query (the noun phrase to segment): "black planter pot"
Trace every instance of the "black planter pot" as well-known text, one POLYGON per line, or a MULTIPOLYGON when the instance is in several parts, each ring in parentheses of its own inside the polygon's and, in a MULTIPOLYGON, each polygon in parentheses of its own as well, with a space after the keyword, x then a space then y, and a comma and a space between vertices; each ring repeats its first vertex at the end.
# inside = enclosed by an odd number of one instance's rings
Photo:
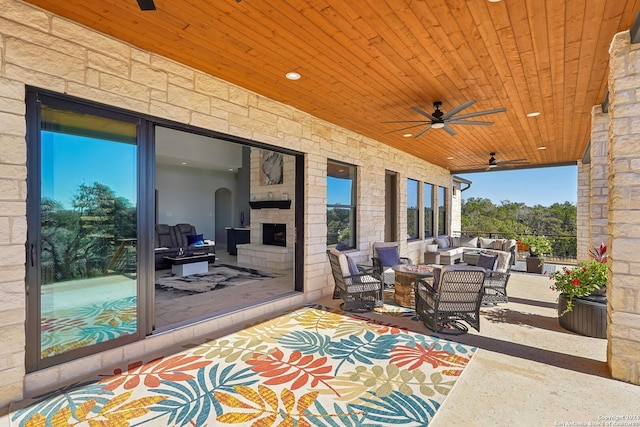
POLYGON ((536 257, 529 256, 525 259, 526 263, 526 271, 529 273, 534 273, 541 274, 543 270, 544 264, 544 259, 536 257))
POLYGON ((561 315, 567 308, 567 298, 560 294, 558 302, 558 308, 559 322, 562 327, 570 331, 586 336, 598 338, 606 338, 607 322, 607 301, 606 297, 598 296, 593 296, 573 298, 573 310, 561 315))

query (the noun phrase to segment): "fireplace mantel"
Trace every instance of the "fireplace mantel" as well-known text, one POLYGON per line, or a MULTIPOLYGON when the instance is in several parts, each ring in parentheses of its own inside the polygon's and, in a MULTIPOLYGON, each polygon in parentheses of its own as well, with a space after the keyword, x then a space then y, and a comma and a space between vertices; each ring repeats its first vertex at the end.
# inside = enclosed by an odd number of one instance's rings
POLYGON ((268 208, 275 209, 290 209, 291 200, 261 200, 259 201, 250 201, 249 204, 252 209, 270 209, 268 208))

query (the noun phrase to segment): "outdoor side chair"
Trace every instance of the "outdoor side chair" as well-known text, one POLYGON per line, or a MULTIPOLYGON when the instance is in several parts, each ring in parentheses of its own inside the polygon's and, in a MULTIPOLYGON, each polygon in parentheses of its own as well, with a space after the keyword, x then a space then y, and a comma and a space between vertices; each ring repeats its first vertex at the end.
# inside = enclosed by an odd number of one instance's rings
POLYGON ((373 268, 374 272, 378 274, 381 278, 384 286, 391 289, 395 284, 395 273, 391 266, 399 264, 411 264, 413 263, 411 259, 407 257, 400 257, 399 253, 398 242, 374 242, 372 246, 373 254, 372 253, 373 268))
POLYGON ((507 286, 510 276, 511 264, 510 259, 512 255, 508 252, 493 250, 484 250, 488 254, 498 256, 496 263, 490 268, 486 268, 484 285, 485 291, 482 301, 482 305, 494 305, 500 303, 508 303, 507 286))
POLYGON ((443 267, 437 280, 432 284, 424 280, 416 280, 415 287, 416 315, 430 329, 437 333, 452 334, 462 334, 468 332, 468 327, 459 321, 463 321, 480 332, 480 318, 479 311, 484 291, 485 269, 481 267, 453 265, 448 265, 443 267))
POLYGON ((354 312, 363 312, 372 310, 383 305, 383 287, 380 278, 374 273, 369 272, 359 273, 358 269, 354 261, 350 257, 334 248, 328 250, 328 255, 335 284, 334 294, 334 298, 341 298, 343 301, 342 307, 345 311, 354 312))

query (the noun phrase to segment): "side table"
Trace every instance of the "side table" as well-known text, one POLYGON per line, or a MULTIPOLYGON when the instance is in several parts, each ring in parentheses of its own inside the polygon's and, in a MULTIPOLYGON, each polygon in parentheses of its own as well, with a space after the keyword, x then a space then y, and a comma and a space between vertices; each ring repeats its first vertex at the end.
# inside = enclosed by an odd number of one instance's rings
POLYGON ((424 255, 424 264, 440 264, 440 253, 436 252, 425 252, 424 255))

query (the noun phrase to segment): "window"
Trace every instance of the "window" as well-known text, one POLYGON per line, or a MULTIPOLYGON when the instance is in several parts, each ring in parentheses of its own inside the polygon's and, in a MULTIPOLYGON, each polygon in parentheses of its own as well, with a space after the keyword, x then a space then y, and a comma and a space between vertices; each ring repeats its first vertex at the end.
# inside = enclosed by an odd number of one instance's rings
POLYGON ((136 117, 66 101, 34 92, 28 92, 28 123, 31 129, 28 140, 29 158, 28 245, 31 249, 27 272, 27 282, 33 291, 29 293, 29 311, 27 315, 27 370, 33 371, 136 340, 146 324, 138 317, 141 303, 138 269, 139 250, 137 246, 140 210, 139 157, 144 151, 138 138, 140 125, 136 117))
POLYGON ((446 188, 442 187, 438 187, 438 234, 441 235, 447 234, 447 219, 446 188))
POLYGON ((356 230, 355 226, 356 210, 356 197, 355 193, 356 183, 356 167, 351 165, 335 161, 329 160, 327 164, 327 245, 332 247, 335 246, 338 250, 355 249, 355 238, 356 230))
POLYGON ((417 239, 418 237, 419 216, 418 203, 418 181, 409 179, 407 181, 407 239, 417 239))
POLYGON ((434 219, 433 202, 434 190, 434 186, 428 183, 424 183, 423 199, 424 221, 424 238, 430 237, 434 235, 434 228, 433 223, 434 219))

